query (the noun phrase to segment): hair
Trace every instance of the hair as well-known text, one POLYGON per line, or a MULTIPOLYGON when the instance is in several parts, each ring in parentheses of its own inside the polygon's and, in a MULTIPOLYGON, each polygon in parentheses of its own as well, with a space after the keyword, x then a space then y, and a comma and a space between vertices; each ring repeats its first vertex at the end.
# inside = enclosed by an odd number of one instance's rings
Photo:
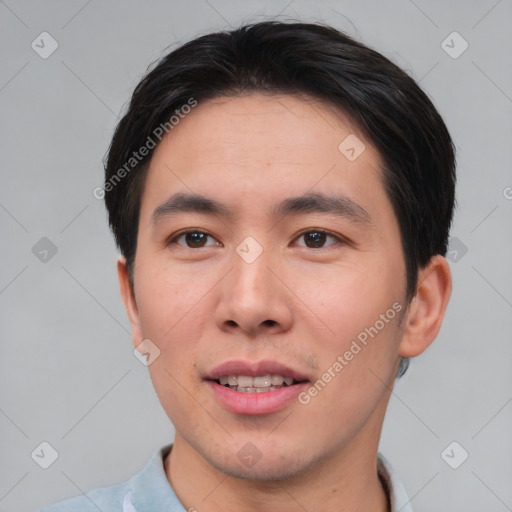
POLYGON ((446 254, 455 200, 455 148, 445 124, 429 98, 409 75, 384 56, 332 27, 319 24, 267 21, 202 36, 186 43, 161 58, 136 86, 127 110, 117 126, 109 149, 105 167, 105 198, 110 224, 118 247, 126 260, 132 286, 140 206, 147 171, 154 147, 140 161, 133 156, 140 148, 153 146, 163 128, 168 134, 174 125, 168 121, 176 113, 185 112, 184 106, 220 97, 228 97, 257 92, 269 94, 290 94, 313 98, 332 105, 351 120, 380 154, 384 188, 391 203, 399 226, 406 270, 406 300, 413 298, 417 286, 418 270, 425 267, 433 256, 446 254))

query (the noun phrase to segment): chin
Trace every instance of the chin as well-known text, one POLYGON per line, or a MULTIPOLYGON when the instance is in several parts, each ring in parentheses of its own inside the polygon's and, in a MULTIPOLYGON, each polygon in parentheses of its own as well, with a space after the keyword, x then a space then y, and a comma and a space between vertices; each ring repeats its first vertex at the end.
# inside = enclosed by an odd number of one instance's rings
POLYGON ((236 452, 227 456, 224 454, 220 457, 216 457, 217 454, 204 454, 204 458, 219 471, 233 478, 257 482, 267 483, 285 481, 301 476, 309 471, 314 462, 305 460, 303 454, 290 454, 289 456, 274 450, 271 456, 262 454, 258 461, 251 465, 246 465, 241 461, 236 452))

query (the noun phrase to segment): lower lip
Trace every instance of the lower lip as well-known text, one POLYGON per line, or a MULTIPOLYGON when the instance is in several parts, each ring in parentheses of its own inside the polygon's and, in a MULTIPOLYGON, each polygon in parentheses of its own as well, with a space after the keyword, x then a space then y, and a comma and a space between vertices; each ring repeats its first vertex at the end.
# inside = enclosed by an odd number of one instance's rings
POLYGON ((304 382, 280 388, 272 391, 260 392, 252 392, 246 393, 233 390, 214 381, 207 381, 216 398, 225 409, 237 414, 256 415, 269 414, 274 413, 284 408, 288 403, 297 398, 303 389, 308 386, 308 382, 304 382))

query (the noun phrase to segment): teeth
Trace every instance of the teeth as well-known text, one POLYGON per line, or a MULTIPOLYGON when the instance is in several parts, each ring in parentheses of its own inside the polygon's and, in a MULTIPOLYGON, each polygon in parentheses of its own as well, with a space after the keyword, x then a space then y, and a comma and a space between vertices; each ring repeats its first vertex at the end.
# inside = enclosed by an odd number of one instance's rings
POLYGON ((272 377, 271 374, 259 377, 254 377, 252 386, 258 388, 267 387, 271 386, 272 382, 272 377))
POLYGON ((265 375, 255 377, 239 375, 239 376, 232 375, 219 377, 219 381, 221 385, 225 386, 227 385, 232 388, 242 392, 256 392, 267 391, 277 389, 285 385, 289 386, 293 384, 294 379, 290 377, 284 377, 281 375, 275 375, 267 374, 265 375))
POLYGON ((284 379, 282 376, 278 375, 272 375, 271 380, 272 385, 274 386, 278 385, 279 386, 283 384, 284 379))
POLYGON ((258 393, 272 391, 278 389, 282 386, 276 387, 272 387, 274 386, 262 388, 252 387, 242 387, 238 386, 240 387, 235 388, 236 391, 248 393, 258 393))
POLYGON ((219 379, 221 385, 225 385, 228 384, 231 386, 237 386, 238 382, 238 377, 236 376, 224 376, 219 379))
POLYGON ((253 378, 249 376, 238 376, 238 386, 241 387, 252 387, 253 385, 253 378))

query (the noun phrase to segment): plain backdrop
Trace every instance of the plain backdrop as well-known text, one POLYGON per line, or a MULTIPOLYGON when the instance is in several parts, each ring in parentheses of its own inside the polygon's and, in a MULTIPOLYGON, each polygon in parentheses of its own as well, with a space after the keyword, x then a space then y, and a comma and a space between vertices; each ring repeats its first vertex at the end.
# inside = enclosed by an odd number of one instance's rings
POLYGON ((0 217, 0 309, 1 347, 0 370, 0 512, 29 512, 54 502, 127 479, 141 469, 157 449, 173 440, 174 430, 156 398, 147 369, 134 356, 127 318, 119 295, 115 264, 118 255, 107 226, 104 204, 93 196, 93 190, 102 184, 102 162, 119 115, 149 64, 177 45, 202 34, 269 18, 327 22, 380 51, 416 78, 442 114, 456 143, 458 154, 458 206, 453 227, 450 256, 455 287, 442 330, 434 345, 412 363, 407 374, 395 387, 386 418, 380 448, 401 475, 415 511, 505 512, 512 509, 512 369, 512 242, 510 221, 512 212, 511 138, 512 86, 511 45, 512 2, 508 0, 272 1, 199 0, 179 1, 7 1, 0 1, 0 140, 1 148, 0 217), (45 441, 59 454, 48 470, 39 466, 34 455, 45 441))

